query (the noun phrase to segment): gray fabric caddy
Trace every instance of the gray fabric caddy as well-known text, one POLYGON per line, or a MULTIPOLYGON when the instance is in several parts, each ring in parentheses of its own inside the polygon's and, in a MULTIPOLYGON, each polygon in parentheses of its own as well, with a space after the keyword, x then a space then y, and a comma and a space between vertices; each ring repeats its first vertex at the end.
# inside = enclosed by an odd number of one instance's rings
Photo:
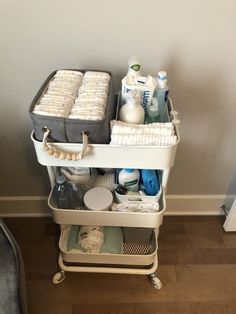
POLYGON ((84 73, 88 71, 105 72, 111 75, 109 90, 108 101, 105 115, 104 119, 96 121, 89 121, 85 120, 64 118, 58 117, 44 116, 33 113, 33 110, 40 98, 46 90, 49 83, 52 78, 56 74, 57 70, 51 73, 43 84, 34 98, 29 109, 29 113, 33 122, 34 135, 36 140, 42 141, 43 137, 43 130, 46 126, 50 131, 48 141, 54 142, 71 143, 82 143, 82 132, 85 132, 88 136, 89 143, 94 144, 108 144, 110 141, 110 121, 115 118, 116 110, 115 94, 113 84, 112 74, 110 72, 98 70, 73 70, 74 71, 79 71, 84 73))

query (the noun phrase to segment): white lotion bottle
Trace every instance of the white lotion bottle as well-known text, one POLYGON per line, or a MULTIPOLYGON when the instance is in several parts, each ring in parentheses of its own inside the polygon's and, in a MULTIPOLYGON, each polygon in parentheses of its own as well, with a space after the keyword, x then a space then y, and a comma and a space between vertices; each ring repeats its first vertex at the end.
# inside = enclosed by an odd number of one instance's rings
POLYGON ((129 169, 125 168, 121 170, 118 176, 118 180, 119 184, 124 186, 128 191, 138 192, 138 188, 140 175, 139 170, 135 169, 129 169))
POLYGON ((119 118, 121 121, 133 124, 143 124, 144 122, 145 116, 145 112, 141 104, 141 95, 139 91, 130 91, 129 96, 128 96, 125 104, 121 106, 119 114, 119 118))

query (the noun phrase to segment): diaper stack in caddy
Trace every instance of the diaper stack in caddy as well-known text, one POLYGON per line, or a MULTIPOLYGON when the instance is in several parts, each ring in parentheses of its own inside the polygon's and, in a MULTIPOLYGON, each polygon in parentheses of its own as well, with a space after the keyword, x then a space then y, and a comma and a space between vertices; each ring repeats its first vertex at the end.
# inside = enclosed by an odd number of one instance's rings
POLYGON ((110 76, 108 73, 100 72, 88 71, 84 73, 77 71, 59 70, 49 83, 47 90, 35 106, 33 112, 39 115, 86 120, 101 120, 104 118, 106 109, 109 89, 110 76))
POLYGON ((74 143, 85 143, 84 134, 88 137, 86 141, 91 144, 108 144, 110 141, 110 121, 115 118, 116 110, 116 105, 112 74, 106 71, 78 70, 58 70, 51 73, 41 87, 32 102, 29 111, 33 123, 34 137, 37 141, 43 141, 45 136, 45 129, 50 133, 47 137, 47 142, 74 143))

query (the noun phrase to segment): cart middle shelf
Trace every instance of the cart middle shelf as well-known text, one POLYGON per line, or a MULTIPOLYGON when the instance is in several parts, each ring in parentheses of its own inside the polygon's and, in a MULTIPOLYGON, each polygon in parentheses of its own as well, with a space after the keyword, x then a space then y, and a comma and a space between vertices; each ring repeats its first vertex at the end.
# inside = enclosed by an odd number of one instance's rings
POLYGON ((48 199, 48 204, 51 209, 54 222, 58 224, 69 225, 91 225, 112 226, 135 227, 154 228, 158 228, 162 224, 164 212, 166 207, 165 196, 163 192, 159 200, 159 204, 160 208, 158 212, 153 213, 133 212, 124 212, 102 211, 81 210, 77 209, 61 209, 57 208, 53 202, 52 191, 51 192, 48 199))

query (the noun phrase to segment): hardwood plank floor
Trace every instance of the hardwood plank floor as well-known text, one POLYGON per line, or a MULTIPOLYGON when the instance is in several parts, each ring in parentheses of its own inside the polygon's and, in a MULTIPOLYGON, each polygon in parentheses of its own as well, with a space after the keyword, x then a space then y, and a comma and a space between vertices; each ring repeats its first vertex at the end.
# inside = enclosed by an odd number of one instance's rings
POLYGON ((145 276, 83 273, 68 273, 65 281, 57 286, 52 284, 51 277, 57 270, 59 227, 49 218, 9 218, 4 220, 15 237, 21 249, 25 265, 29 314, 109 314, 169 313, 180 314, 231 314, 236 313, 236 233, 225 233, 222 227, 222 217, 172 217, 166 216, 160 231, 159 244, 159 262, 158 275, 163 284, 163 288, 158 291, 151 286, 145 276))

